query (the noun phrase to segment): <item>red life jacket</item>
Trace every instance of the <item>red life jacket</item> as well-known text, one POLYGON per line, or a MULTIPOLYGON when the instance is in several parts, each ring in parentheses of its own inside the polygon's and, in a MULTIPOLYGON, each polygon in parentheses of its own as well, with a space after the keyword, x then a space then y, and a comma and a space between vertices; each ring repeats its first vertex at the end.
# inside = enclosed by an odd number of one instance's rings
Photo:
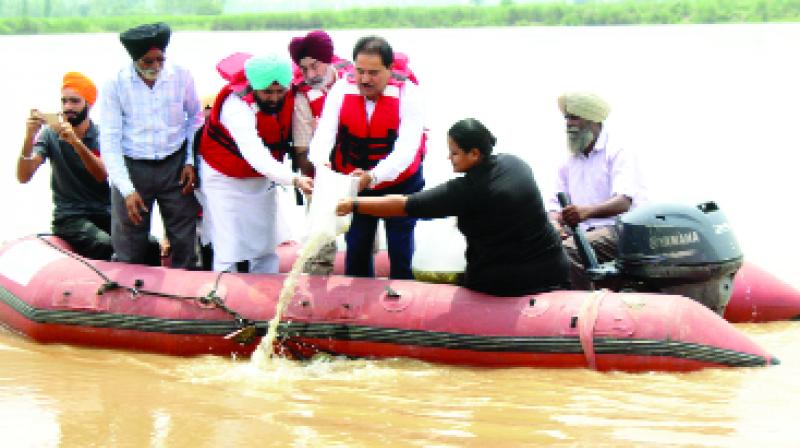
MULTIPOLYGON (((296 91, 306 96, 311 109, 313 118, 320 118, 327 93, 328 92, 317 88, 314 88, 305 82, 302 73, 298 67, 296 71, 300 73, 299 78, 296 72, 294 82, 296 87, 296 91)), ((353 64, 349 61, 334 55, 331 63, 336 71, 336 77, 335 81, 344 77, 353 71, 353 64)))
MULTIPOLYGON (((220 120, 221 107, 230 94, 238 95, 229 84, 222 89, 216 99, 201 137, 199 148, 201 155, 208 164, 218 171, 230 177, 249 178, 262 176, 244 159, 235 141, 220 120)), ((258 135, 276 160, 283 161, 285 154, 291 149, 291 123, 294 104, 294 96, 291 91, 286 94, 282 109, 276 114, 266 114, 260 111, 256 112, 256 129, 258 135)), ((246 94, 241 98, 251 107, 257 107, 252 92, 246 94)))
MULTIPOLYGON (((295 65, 294 70, 293 83, 296 87, 296 91, 305 95, 311 108, 313 118, 320 118, 327 93, 326 91, 314 88, 305 82, 301 69, 295 65)), ((400 52, 394 52, 394 61, 390 68, 391 71, 411 80, 414 84, 418 84, 417 79, 408 65, 408 56, 400 52)), ((336 70, 336 80, 346 77, 354 72, 354 65, 349 61, 334 55, 331 62, 336 70)))
POLYGON ((390 68, 394 73, 401 75, 413 82, 414 84, 419 85, 419 83, 415 75, 409 66, 409 60, 408 56, 404 53, 400 52, 394 52, 393 62, 390 68))
MULTIPOLYGON (((357 168, 368 170, 373 168, 391 153, 398 135, 400 120, 400 94, 406 81, 404 77, 393 74, 382 94, 378 98, 371 119, 367 120, 364 96, 359 93, 355 80, 348 76, 348 89, 345 93, 339 117, 339 129, 335 146, 331 156, 332 168, 341 173, 348 174, 357 168)), ((426 148, 426 140, 424 131, 415 158, 409 166, 395 180, 379 183, 374 189, 380 189, 399 184, 411 177, 419 170, 426 148)))

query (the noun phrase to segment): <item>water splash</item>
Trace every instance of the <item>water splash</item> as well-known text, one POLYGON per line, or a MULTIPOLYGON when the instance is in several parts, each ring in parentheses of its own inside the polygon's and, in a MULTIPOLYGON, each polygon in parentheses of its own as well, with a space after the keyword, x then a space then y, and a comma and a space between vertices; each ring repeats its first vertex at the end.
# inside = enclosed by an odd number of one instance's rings
POLYGON ((298 283, 299 277, 307 260, 314 255, 326 244, 334 240, 335 236, 327 233, 319 233, 311 236, 302 248, 289 273, 285 279, 281 290, 279 296, 274 317, 270 320, 267 333, 257 348, 252 355, 252 362, 260 366, 265 366, 275 354, 274 349, 275 341, 277 337, 277 331, 280 320, 290 300, 294 295, 298 283))

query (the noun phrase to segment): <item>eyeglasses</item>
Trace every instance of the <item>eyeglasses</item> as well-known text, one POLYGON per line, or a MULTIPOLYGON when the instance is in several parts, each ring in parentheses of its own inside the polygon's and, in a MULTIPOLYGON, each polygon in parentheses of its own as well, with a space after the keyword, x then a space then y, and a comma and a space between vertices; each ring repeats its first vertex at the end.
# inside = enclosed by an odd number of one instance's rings
POLYGON ((64 104, 70 103, 71 104, 80 104, 82 100, 82 98, 78 97, 62 97, 61 99, 61 103, 64 104))
POLYGON ((141 58, 140 61, 143 65, 151 65, 158 61, 159 65, 164 63, 166 59, 163 55, 158 57, 150 58, 141 58))

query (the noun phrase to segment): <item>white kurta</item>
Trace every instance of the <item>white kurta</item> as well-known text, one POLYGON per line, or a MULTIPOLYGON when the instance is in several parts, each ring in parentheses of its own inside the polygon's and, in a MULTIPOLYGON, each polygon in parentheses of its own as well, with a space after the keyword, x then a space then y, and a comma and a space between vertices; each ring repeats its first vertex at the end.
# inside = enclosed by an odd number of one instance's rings
POLYGON ((239 179, 230 177, 218 172, 204 161, 201 161, 200 168, 201 181, 199 198, 203 211, 202 239, 205 244, 212 243, 215 261, 229 263, 260 258, 275 252, 277 244, 277 189, 272 182, 264 178, 239 179))
POLYGON ((256 133, 255 112, 236 95, 230 95, 223 105, 220 120, 236 142, 245 160, 265 177, 253 178, 234 178, 221 173, 201 160, 199 170, 201 181, 197 196, 203 208, 202 241, 213 245, 215 262, 228 263, 261 258, 275 254, 278 241, 277 229, 278 197, 277 184, 290 185, 295 174, 288 167, 275 160, 256 133))

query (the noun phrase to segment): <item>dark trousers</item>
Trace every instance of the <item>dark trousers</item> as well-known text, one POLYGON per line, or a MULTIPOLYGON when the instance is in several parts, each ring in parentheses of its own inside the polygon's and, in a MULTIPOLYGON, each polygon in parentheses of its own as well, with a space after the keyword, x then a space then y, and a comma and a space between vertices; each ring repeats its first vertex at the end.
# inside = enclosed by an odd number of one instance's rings
MULTIPOLYGON (((181 268, 195 268, 197 260, 195 247, 196 233, 196 218, 200 207, 193 194, 184 195, 181 191, 180 173, 185 163, 185 150, 183 149, 161 161, 134 160, 126 157, 125 161, 132 183, 144 202, 148 210, 152 210, 153 204, 157 201, 164 223, 166 236, 171 245, 172 267, 181 268)), ((112 188, 112 241, 119 261, 141 264, 147 263, 151 217, 149 212, 143 214, 143 223, 136 225, 129 219, 124 199, 117 188, 112 188)))
MULTIPOLYGON (((387 246, 390 262, 390 278, 397 279, 412 279, 411 262, 414 250, 414 230, 417 219, 409 217, 380 218, 354 213, 350 228, 345 235, 347 246, 345 261, 345 274, 350 276, 363 277, 374 277, 374 267, 373 250, 378 220, 383 218, 386 231, 387 246)), ((367 190, 361 194, 364 196, 382 196, 390 194, 410 194, 421 190, 424 186, 424 180, 421 167, 418 172, 402 183, 379 191, 367 190)))
MULTIPOLYGON (((379 218, 354 213, 350 228, 345 237, 347 248, 345 260, 345 274, 350 276, 363 277, 374 277, 374 270, 373 247, 379 218)), ((397 279, 412 279, 411 262, 414 250, 414 230, 417 218, 403 217, 396 218, 384 218, 384 223, 390 263, 390 278, 397 279)))
POLYGON ((53 234, 65 240, 73 249, 77 253, 88 258, 102 260, 109 260, 113 252, 112 242, 110 237, 111 217, 107 214, 94 214, 90 215, 71 215, 54 218, 52 225, 53 234))
MULTIPOLYGON (((111 236, 111 215, 98 215, 63 216, 54 219, 52 225, 53 234, 65 240, 75 252, 87 258, 102 260, 111 260, 113 253, 113 246, 111 236)), ((152 266, 160 266, 160 246, 154 237, 150 236, 148 242, 148 250, 145 264, 152 266)))
MULTIPOLYGON (((603 226, 586 231, 585 234, 590 245, 594 250, 599 263, 604 263, 613 260, 617 255, 618 234, 614 226, 603 226)), ((586 290, 590 289, 592 285, 582 261, 573 236, 563 241, 563 246, 570 263, 570 279, 573 289, 586 290)))

